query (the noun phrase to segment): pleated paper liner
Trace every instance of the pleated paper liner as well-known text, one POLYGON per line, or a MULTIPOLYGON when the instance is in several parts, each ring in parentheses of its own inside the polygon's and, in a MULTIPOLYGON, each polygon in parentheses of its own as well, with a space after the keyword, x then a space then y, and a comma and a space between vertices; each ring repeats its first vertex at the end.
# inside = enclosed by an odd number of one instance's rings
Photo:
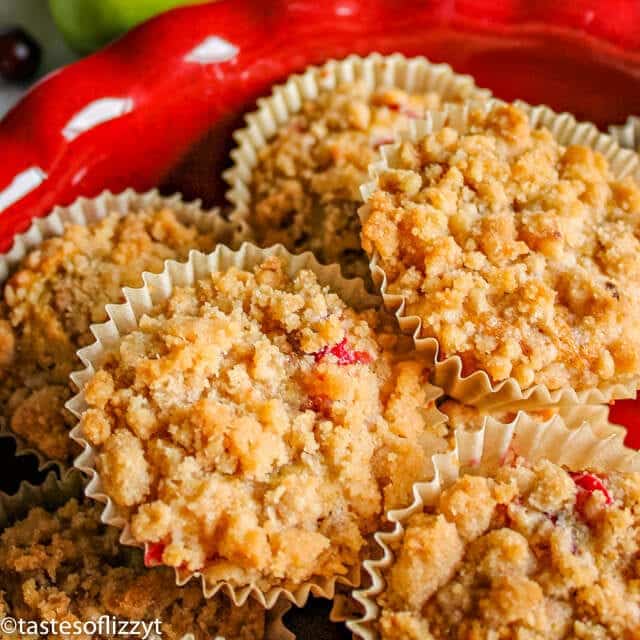
POLYGON ((617 140, 618 144, 624 148, 640 151, 640 118, 636 116, 629 116, 625 124, 621 125, 611 125, 609 128, 609 132, 612 137, 617 140))
POLYGON ((610 422, 609 418, 610 406, 606 405, 570 405, 562 406, 557 408, 558 414, 569 429, 574 429, 580 427, 585 423, 589 424, 595 436, 601 439, 607 439, 612 437, 624 441, 627 434, 627 430, 624 426, 610 422))
MULTIPOLYGON (((524 409, 550 405, 601 404, 614 400, 634 397, 640 379, 629 383, 604 383, 597 388, 576 391, 569 387, 552 390, 539 383, 523 390, 514 378, 509 378, 494 385, 485 371, 479 370, 463 377, 462 359, 456 355, 443 359, 439 358, 439 344, 436 338, 421 337, 421 321, 419 317, 405 315, 405 298, 400 294, 389 293, 387 277, 379 262, 379 257, 376 252, 371 258, 370 267, 373 281, 383 298, 385 307, 396 314, 402 331, 413 336, 416 347, 433 363, 433 382, 444 389, 446 394, 463 402, 484 408, 494 408, 504 405, 514 405, 524 409)), ((517 101, 515 105, 527 113, 533 127, 547 127, 557 141, 565 146, 574 144, 587 146, 603 154, 608 161, 613 175, 618 179, 630 175, 640 179, 640 162, 637 154, 630 150, 622 149, 612 137, 602 133, 591 123, 578 122, 568 113, 557 114, 545 106, 533 106, 517 101)), ((480 109, 487 112, 506 103, 493 99, 486 102, 470 102, 462 106, 448 104, 440 111, 430 111, 425 120, 411 122, 409 128, 400 134, 400 140, 416 141, 447 126, 464 132, 471 112, 480 109)), ((363 222, 370 216, 368 200, 377 189, 377 180, 381 173, 396 165, 400 143, 381 147, 381 160, 369 166, 371 181, 362 186, 361 191, 364 203, 358 212, 363 222)))
MULTIPOLYGON (((29 511, 35 507, 41 507, 50 512, 59 508, 71 499, 76 498, 82 498, 85 484, 85 477, 78 471, 72 468, 61 480, 54 471, 50 472, 43 483, 36 485, 25 482, 21 484, 15 495, 0 494, 0 532, 26 517, 29 511)), ((289 602, 281 600, 267 614, 267 619, 265 625, 265 640, 295 640, 295 636, 284 626, 283 617, 291 607, 289 602)), ((181 640, 196 640, 192 633, 184 635, 181 640)), ((226 639, 219 636, 214 640, 235 640, 232 638, 226 639)), ((160 640, 158 636, 151 635, 150 640, 160 640)))
MULTIPOLYGON (((339 266, 321 266, 310 253, 293 256, 280 245, 262 250, 245 242, 237 252, 221 245, 209 256, 193 250, 187 262, 167 261, 161 274, 143 274, 144 286, 139 289, 123 288, 127 302, 119 305, 107 305, 110 321, 92 327, 97 342, 77 352, 86 369, 72 374, 72 380, 81 392, 67 403, 67 408, 79 419, 86 408, 83 390, 106 353, 117 346, 123 335, 135 329, 141 316, 151 310, 154 305, 169 297, 174 286, 187 286, 217 271, 225 271, 232 267, 249 271, 273 255, 285 260, 287 272, 291 275, 308 268, 315 273, 320 283, 328 286, 349 305, 357 310, 379 306, 380 298, 367 293, 361 279, 347 280, 341 277, 339 266)), ((279 587, 274 587, 264 591, 255 583, 237 589, 227 582, 209 584, 202 573, 176 570, 177 583, 182 585, 194 576, 200 578, 205 596, 210 597, 222 589, 226 590, 235 604, 243 604, 251 593, 267 608, 271 608, 281 595, 298 606, 303 606, 311 594, 331 599, 334 595, 336 583, 342 582, 351 586, 359 584, 360 568, 357 562, 348 575, 328 578, 324 577, 301 584, 292 591, 279 587)), ((81 427, 77 424, 70 436, 83 447, 83 452, 75 461, 75 466, 91 477, 85 495, 104 504, 103 521, 122 529, 121 542, 128 545, 138 546, 123 515, 104 492, 101 480, 96 468, 96 453, 84 438, 81 427)))
POLYGON ((35 506, 41 506, 49 510, 57 509, 73 497, 78 497, 82 495, 85 480, 79 472, 71 470, 61 480, 53 469, 47 475, 44 481, 39 484, 33 484, 25 481, 20 484, 18 490, 15 494, 8 494, 0 492, 0 531, 25 517, 30 509, 35 506))
MULTIPOLYGON (((25 257, 49 238, 61 236, 68 225, 73 224, 86 226, 100 221, 109 214, 116 213, 123 215, 145 210, 158 210, 165 207, 171 209, 181 223, 193 225, 203 232, 211 232, 224 243, 239 243, 236 226, 224 219, 217 209, 203 210, 199 201, 184 202, 179 194, 164 198, 156 189, 142 194, 129 189, 118 194, 106 191, 95 198, 80 198, 68 207, 57 207, 46 217, 34 219, 28 230, 15 236, 11 250, 4 254, 0 254, 0 295, 4 283, 25 257)), ((62 470, 68 466, 65 460, 50 460, 42 453, 27 443, 19 436, 11 431, 7 421, 0 415, 0 433, 12 438, 16 443, 16 454, 32 454, 38 458, 40 469, 52 464, 62 470)))
POLYGON ((258 154, 276 134, 301 108, 305 101, 316 99, 320 94, 345 84, 361 81, 372 89, 391 87, 414 93, 436 92, 446 98, 486 100, 492 95, 488 90, 478 88, 471 76, 456 74, 447 64, 433 64, 423 57, 407 58, 399 54, 385 56, 375 53, 363 58, 353 55, 341 60, 331 60, 319 67, 311 67, 301 74, 291 76, 284 84, 276 86, 269 97, 258 100, 258 110, 246 116, 246 126, 233 134, 237 146, 231 153, 233 166, 222 175, 230 188, 226 195, 233 208, 230 218, 242 228, 250 231, 251 199, 250 185, 253 171, 258 162, 258 154))
POLYGON ((442 491, 453 483, 464 473, 490 475, 501 465, 510 450, 532 463, 544 458, 575 471, 588 469, 603 472, 617 472, 640 471, 640 454, 625 447, 620 439, 614 436, 604 439, 598 437, 587 422, 575 429, 569 429, 559 415, 541 424, 522 410, 510 424, 504 424, 488 417, 480 431, 456 431, 456 456, 434 456, 435 475, 431 481, 413 485, 414 501, 409 507, 389 512, 388 517, 393 524, 393 531, 375 533, 381 553, 377 559, 364 561, 363 565, 370 578, 370 586, 354 592, 353 597, 361 606, 361 616, 346 623, 356 636, 365 640, 374 640, 377 636, 374 626, 380 613, 375 599, 386 589, 383 574, 395 561, 390 546, 404 535, 404 524, 411 515, 437 502, 442 491))

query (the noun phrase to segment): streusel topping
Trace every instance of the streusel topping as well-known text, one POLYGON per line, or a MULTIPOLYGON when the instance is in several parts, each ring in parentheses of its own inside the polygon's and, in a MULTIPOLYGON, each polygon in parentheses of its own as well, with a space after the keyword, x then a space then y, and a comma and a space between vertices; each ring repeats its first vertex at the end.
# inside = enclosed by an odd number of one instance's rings
MULTIPOLYGON (((160 618, 163 639, 178 640, 188 633, 194 633, 196 640, 210 640, 218 636, 236 640, 256 640, 264 636, 265 611, 255 600, 249 599, 246 605, 238 608, 222 593, 210 599, 204 599, 200 585, 194 583, 181 587, 176 587, 174 571, 166 567, 146 568, 141 550, 124 547, 119 543, 119 530, 100 523, 100 505, 85 505, 73 499, 51 514, 40 507, 33 508, 25 519, 6 529, 0 536, 0 618, 8 616, 29 621, 90 621, 105 615, 114 616, 120 620, 153 621, 160 618)), ((96 640, 123 637, 115 635, 95 635, 96 640)), ((17 636, 0 634, 1 640, 12 640, 17 636)))
POLYGON ((490 478, 465 475, 442 493, 437 505, 411 516, 401 539, 392 545, 395 559, 385 574, 386 590, 377 598, 382 610, 376 626, 383 640, 428 640, 434 638, 492 638, 546 640, 572 638, 609 640, 636 637, 640 632, 640 598, 637 579, 640 532, 640 475, 636 473, 599 475, 588 471, 573 474, 545 459, 531 466, 516 458, 490 478))
POLYGON ((579 390, 598 387, 605 383, 626 383, 637 379, 640 372, 640 186, 630 178, 615 180, 603 155, 583 146, 562 147, 545 128, 532 129, 526 113, 512 106, 498 106, 486 114, 479 111, 471 114, 469 129, 462 133, 447 127, 414 143, 403 142, 393 168, 379 175, 378 188, 370 200, 370 214, 363 227, 363 246, 369 254, 378 253, 380 265, 388 277, 388 291, 407 297, 406 315, 416 315, 422 320, 422 335, 438 339, 443 357, 458 354, 463 360, 465 375, 482 368, 495 383, 513 376, 524 389, 541 382, 551 390, 569 386, 579 390))
POLYGON ((88 407, 80 422, 85 436, 98 452, 97 466, 106 491, 130 522, 132 535, 165 564, 203 573, 210 583, 226 580, 237 586, 254 582, 262 587, 297 584, 316 577, 346 574, 357 562, 367 534, 378 528, 383 510, 408 500, 412 482, 424 476, 430 467, 429 446, 444 426, 434 421, 426 367, 411 354, 398 358, 403 339, 375 330, 383 317, 376 311, 356 313, 305 269, 290 278, 281 259, 268 258, 251 272, 233 268, 198 281, 193 287, 176 288, 168 300, 140 319, 138 330, 124 336, 118 349, 108 353, 84 391, 88 407))
POLYGON ((114 213, 89 226, 69 225, 62 236, 49 239, 27 255, 4 287, 4 299, 0 304, 0 418, 18 435, 49 458, 69 459, 77 450, 67 435, 73 421, 63 406, 72 394, 69 384, 69 374, 82 366, 75 356, 77 350, 94 340, 88 326, 107 320, 105 304, 122 301, 121 286, 141 286, 143 270, 160 272, 166 259, 184 258, 192 248, 208 251, 221 239, 180 222, 170 208, 120 216, 114 213))
MULTIPOLYGON (((251 178, 250 225, 260 246, 282 243, 292 252, 313 251, 321 262, 340 264, 346 277, 369 277, 368 260, 361 247, 357 209, 361 201, 359 187, 366 180, 368 165, 376 159, 379 146, 394 141, 394 132, 406 126, 411 119, 422 118, 427 110, 440 108, 444 99, 438 92, 411 94, 395 88, 372 89, 360 82, 343 84, 331 91, 323 91, 316 100, 307 100, 291 119, 258 154, 258 161, 251 178)), ((452 96, 447 100, 458 101, 462 97, 452 96)))

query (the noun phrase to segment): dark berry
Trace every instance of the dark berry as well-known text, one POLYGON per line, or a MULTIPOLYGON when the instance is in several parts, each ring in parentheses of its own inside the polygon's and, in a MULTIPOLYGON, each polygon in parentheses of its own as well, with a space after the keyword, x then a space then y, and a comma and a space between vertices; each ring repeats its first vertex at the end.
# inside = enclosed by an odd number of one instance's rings
POLYGON ((40 64, 42 52, 38 43, 22 28, 16 27, 0 31, 0 77, 9 82, 19 82, 31 79, 37 72, 40 64))

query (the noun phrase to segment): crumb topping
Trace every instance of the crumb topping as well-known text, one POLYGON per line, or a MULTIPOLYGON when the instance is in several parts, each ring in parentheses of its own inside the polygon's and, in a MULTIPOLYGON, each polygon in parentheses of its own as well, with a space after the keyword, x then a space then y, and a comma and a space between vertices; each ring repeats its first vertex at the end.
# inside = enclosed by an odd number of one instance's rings
POLYGON ((0 420, 4 420, 11 430, 49 458, 67 460, 78 451, 67 435, 73 419, 63 407, 72 394, 69 384, 69 374, 82 365, 75 357, 76 351, 94 340, 89 328, 91 324, 106 321, 105 304, 122 301, 121 286, 141 286, 142 271, 161 271, 166 259, 186 258, 190 249, 212 250, 218 239, 180 222, 170 208, 129 214, 123 217, 113 213, 91 226, 69 225, 62 236, 48 239, 27 255, 4 287, 4 299, 0 304, 0 420))
MULTIPOLYGON (((4 530, 0 537, 0 617, 8 616, 33 621, 66 621, 71 622, 93 620, 102 615, 110 615, 122 620, 162 621, 162 637, 179 640, 187 633, 194 633, 196 640, 209 640, 218 636, 236 640, 256 640, 264 637, 265 611, 256 601, 249 599, 243 607, 237 607, 222 593, 205 600, 200 584, 194 583, 181 587, 176 587, 174 571, 165 567, 149 569, 144 566, 142 552, 119 544, 119 531, 100 522, 100 506, 82 504, 73 499, 51 514, 40 507, 32 508, 25 519, 4 530)), ((14 638, 0 634, 3 640, 14 638)), ((119 636, 99 636, 105 639, 119 636)))
MULTIPOLYGON (((376 160, 379 147, 394 141, 394 132, 406 126, 411 119, 422 118, 428 109, 437 109, 443 104, 443 96, 436 92, 411 94, 395 88, 371 89, 362 82, 342 84, 334 90, 322 92, 316 100, 307 100, 291 119, 258 154, 258 161, 251 178, 250 224, 261 247, 281 243, 293 252, 312 251, 324 263, 340 263, 345 276, 369 278, 368 260, 361 247, 357 209, 361 201, 359 187, 366 181, 368 164, 376 160)), ((461 97, 451 96, 448 101, 459 101, 461 97)))
POLYGON ((631 383, 640 374, 640 186, 630 178, 615 180, 603 155, 583 146, 561 147, 546 128, 532 129, 526 113, 514 106, 499 106, 488 113, 472 112, 468 130, 463 132, 447 127, 414 143, 402 142, 393 168, 379 175, 378 188, 369 201, 370 215, 363 227, 363 246, 370 256, 375 252, 388 278, 388 290, 407 298, 406 313, 422 319, 422 335, 438 339, 442 356, 460 355, 465 375, 482 368, 495 383, 513 376, 523 389, 539 383, 553 389, 570 386, 578 390, 598 387, 606 383, 631 383))
POLYGON ((430 462, 429 445, 444 426, 435 422, 426 367, 410 353, 402 356, 402 344, 409 350, 411 342, 385 332, 383 316, 375 311, 356 313, 305 269, 290 278, 281 259, 269 258, 252 271, 230 268, 197 282, 193 287, 175 288, 170 298, 140 320, 138 330, 124 336, 118 349, 109 353, 84 391, 88 407, 80 422, 85 436, 98 452, 97 464, 105 490, 129 520, 136 541, 148 544, 148 560, 203 573, 211 583, 226 580, 237 586, 254 582, 261 587, 298 584, 314 577, 343 575, 357 563, 367 534, 378 529, 383 509, 402 504, 409 496, 412 482, 424 476, 430 462))
POLYGON ((410 517, 403 535, 393 546, 395 560, 385 574, 386 590, 378 599, 382 613, 376 625, 383 640, 424 640, 440 638, 612 639, 634 637, 640 633, 640 599, 637 581, 640 522, 640 473, 598 475, 591 472, 571 473, 545 459, 532 466, 517 458, 512 463, 499 469, 494 478, 463 476, 441 494, 438 504, 410 517))

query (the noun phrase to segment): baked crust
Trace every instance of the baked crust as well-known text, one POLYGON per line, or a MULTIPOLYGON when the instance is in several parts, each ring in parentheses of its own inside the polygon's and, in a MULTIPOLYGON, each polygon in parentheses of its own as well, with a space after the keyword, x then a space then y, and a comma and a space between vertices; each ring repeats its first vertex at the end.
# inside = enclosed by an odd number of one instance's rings
POLYGON ((579 390, 635 381, 640 371, 640 241, 637 236, 640 219, 640 187, 630 178, 614 180, 604 156, 584 146, 561 147, 546 128, 532 129, 526 113, 511 105, 471 112, 469 129, 462 133, 446 127, 418 141, 401 143, 394 168, 381 172, 376 190, 369 201, 370 213, 363 227, 363 246, 369 255, 376 253, 388 280, 388 292, 406 297, 405 315, 417 315, 422 323, 422 336, 438 339, 442 357, 461 356, 464 375, 484 369, 494 383, 513 377, 523 389, 542 383, 550 390, 570 387, 579 390))
POLYGON ((107 320, 105 305, 122 301, 122 286, 142 286, 142 271, 161 271, 165 260, 185 258, 191 248, 210 251, 220 239, 180 222, 172 210, 165 208, 154 211, 143 211, 122 216, 114 213, 89 226, 69 225, 62 236, 48 239, 24 258, 4 287, 4 300, 0 302, 0 419, 29 446, 34 447, 48 458, 68 461, 80 451, 68 436, 74 420, 63 405, 73 395, 68 381, 70 373, 81 366, 75 352, 95 340, 89 326, 107 320))
MULTIPOLYGON (((236 607, 223 593, 206 600, 198 583, 193 583, 180 587, 176 587, 174 571, 165 567, 145 568, 141 551, 119 545, 119 530, 100 523, 100 505, 89 505, 73 499, 51 514, 40 507, 31 509, 25 519, 4 530, 0 538, 0 617, 9 616, 29 621, 66 621, 70 622, 94 620, 103 615, 115 616, 118 620, 162 621, 162 637, 178 640, 188 633, 194 633, 196 640, 209 640, 218 636, 240 640, 257 640, 264 637, 266 611, 254 600, 250 598, 244 606, 236 607)), ((122 636, 112 635, 99 638, 117 638, 122 636)), ((16 637, 0 635, 5 640, 16 637)))
POLYGON ((292 588, 311 579, 346 575, 359 563, 366 536, 378 528, 384 511, 409 499, 412 483, 427 474, 433 445, 446 435, 446 428, 430 416, 435 396, 429 394, 428 369, 410 350, 411 340, 388 333, 389 318, 374 310, 356 313, 306 269, 290 278, 281 259, 268 258, 252 271, 231 268, 196 282, 193 287, 175 288, 171 296, 140 320, 138 330, 123 336, 118 349, 108 352, 83 392, 89 408, 81 416, 82 434, 97 451, 97 466, 105 491, 129 521, 134 540, 151 545, 163 563, 191 571, 201 571, 210 583, 255 584, 265 590, 276 585, 292 588))
MULTIPOLYGON (((322 92, 316 100, 307 100, 299 111, 258 153, 258 163, 253 170, 249 187, 251 192, 249 224, 259 245, 264 246, 281 243, 292 252, 313 251, 322 263, 340 263, 345 277, 369 277, 368 260, 361 247, 357 209, 361 201, 359 186, 366 181, 368 165, 376 159, 380 145, 393 142, 395 131, 405 127, 411 119, 422 118, 428 109, 439 109, 443 103, 442 96, 435 92, 411 94, 396 88, 369 89, 363 82, 342 84, 334 90, 322 92)), ((453 95, 448 100, 453 102, 463 99, 453 95)))
POLYGON ((382 640, 427 640, 431 638, 597 638, 608 639, 634 637, 640 632, 640 601, 637 589, 640 473, 611 473, 604 477, 588 472, 573 474, 545 459, 531 466, 521 459, 511 459, 491 478, 465 475, 443 492, 435 508, 427 508, 407 519, 403 536, 391 545, 395 558, 391 567, 385 571, 386 590, 377 598, 382 612, 376 624, 382 640))

